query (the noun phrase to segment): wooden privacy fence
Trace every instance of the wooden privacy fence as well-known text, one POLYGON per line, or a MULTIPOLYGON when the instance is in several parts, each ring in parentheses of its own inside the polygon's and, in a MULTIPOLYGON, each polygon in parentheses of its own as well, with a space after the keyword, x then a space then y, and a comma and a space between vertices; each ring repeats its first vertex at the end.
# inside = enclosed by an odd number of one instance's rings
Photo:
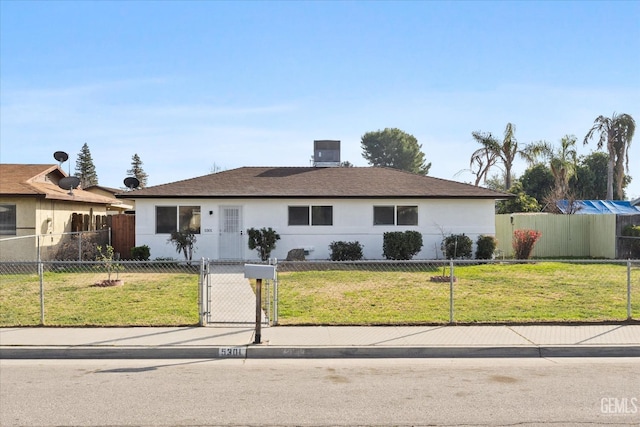
POLYGON ((131 253, 131 248, 135 247, 135 215, 126 214, 110 215, 98 215, 94 216, 86 214, 72 213, 72 231, 74 232, 103 230, 109 228, 111 229, 111 244, 114 249, 114 252, 119 254, 121 259, 130 259, 131 253))
POLYGON ((112 235, 112 244, 115 253, 119 253, 121 259, 130 259, 131 255, 131 248, 135 247, 135 215, 124 214, 110 216, 112 235))

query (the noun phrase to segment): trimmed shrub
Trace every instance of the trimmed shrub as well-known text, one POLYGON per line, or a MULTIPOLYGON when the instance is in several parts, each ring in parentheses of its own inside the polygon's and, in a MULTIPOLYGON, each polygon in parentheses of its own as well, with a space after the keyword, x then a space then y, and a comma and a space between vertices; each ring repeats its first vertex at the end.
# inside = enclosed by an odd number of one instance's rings
POLYGON ((149 246, 145 245, 141 245, 143 246, 138 246, 131 248, 130 253, 131 253, 131 257, 133 260, 148 261, 150 258, 150 250, 149 246))
POLYGON ((259 230, 252 228, 247 230, 248 238, 248 245, 250 250, 257 249, 262 261, 267 261, 269 258, 272 251, 276 247, 275 242, 281 238, 278 233, 270 227, 268 228, 263 228, 259 230))
POLYGON ((482 235, 478 237, 476 244, 476 248, 475 259, 492 259, 495 250, 497 245, 497 241, 493 236, 487 235, 482 235))
POLYGON ((403 232, 385 232, 383 236, 383 254, 386 259, 395 260, 408 260, 413 258, 422 249, 423 243, 422 234, 416 231, 407 231, 403 232))
POLYGON ((537 230, 521 229, 519 230, 515 230, 513 234, 513 243, 514 255, 515 259, 529 259, 536 243, 541 236, 543 234, 537 230))
POLYGON ((458 259, 471 258, 472 254, 472 246, 473 244, 471 239, 463 233, 464 234, 457 234, 446 236, 442 243, 442 250, 447 259, 458 259))
POLYGON ((331 253, 331 261, 352 261, 361 260, 363 257, 363 246, 357 241, 351 242, 337 241, 333 241, 329 246, 331 253))

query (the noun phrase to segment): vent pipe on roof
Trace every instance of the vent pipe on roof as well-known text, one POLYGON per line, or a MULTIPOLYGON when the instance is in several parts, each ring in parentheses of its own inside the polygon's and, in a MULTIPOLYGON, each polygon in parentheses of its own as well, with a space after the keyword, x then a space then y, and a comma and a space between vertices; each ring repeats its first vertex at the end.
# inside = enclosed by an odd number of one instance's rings
POLYGON ((340 167, 340 140, 314 140, 314 150, 313 163, 314 167, 340 167))

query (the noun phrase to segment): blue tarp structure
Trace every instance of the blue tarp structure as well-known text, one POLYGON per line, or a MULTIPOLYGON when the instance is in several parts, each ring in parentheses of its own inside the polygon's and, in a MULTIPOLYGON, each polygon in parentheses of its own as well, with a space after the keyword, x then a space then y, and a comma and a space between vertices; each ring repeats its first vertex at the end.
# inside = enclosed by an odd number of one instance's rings
MULTIPOLYGON (((575 214, 619 214, 623 215, 628 214, 640 214, 640 206, 633 206, 630 201, 612 200, 580 200, 573 202, 573 210, 575 214)), ((567 200, 562 200, 557 202, 557 206, 563 213, 567 213, 569 205, 567 200)))

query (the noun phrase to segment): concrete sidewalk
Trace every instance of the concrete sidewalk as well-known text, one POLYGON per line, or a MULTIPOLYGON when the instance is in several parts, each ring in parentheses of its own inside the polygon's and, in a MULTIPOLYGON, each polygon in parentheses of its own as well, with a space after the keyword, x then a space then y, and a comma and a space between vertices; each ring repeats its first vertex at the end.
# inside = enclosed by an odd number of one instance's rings
POLYGON ((254 344, 254 327, 227 328, 209 327, 140 327, 118 328, 0 328, 0 359, 35 359, 58 358, 76 359, 93 358, 159 358, 198 358, 368 358, 535 357, 640 357, 640 323, 598 325, 414 326, 379 326, 351 327, 308 326, 296 327, 283 326, 262 328, 262 343, 254 344))

